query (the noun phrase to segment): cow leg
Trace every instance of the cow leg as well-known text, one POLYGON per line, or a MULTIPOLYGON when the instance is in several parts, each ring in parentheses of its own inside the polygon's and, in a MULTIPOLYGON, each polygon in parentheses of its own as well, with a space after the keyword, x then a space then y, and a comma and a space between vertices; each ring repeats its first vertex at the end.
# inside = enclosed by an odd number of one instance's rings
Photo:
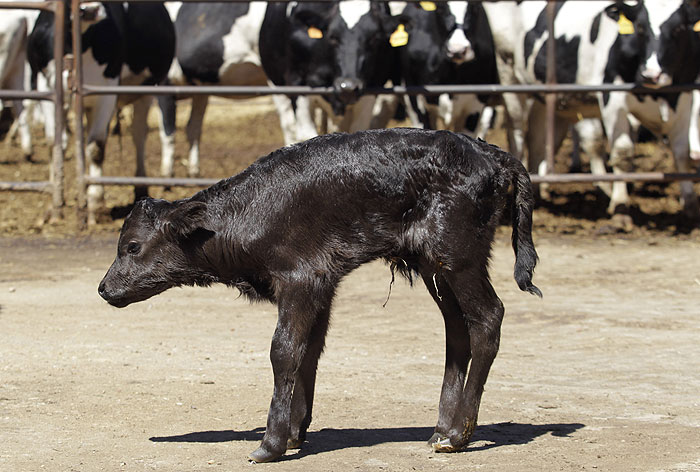
POLYGON ((278 115, 285 145, 289 145, 295 143, 296 141, 295 118, 291 100, 288 96, 282 95, 272 95, 273 102, 277 110, 278 115))
POLYGON ((17 100, 18 105, 16 109, 20 112, 17 119, 17 124, 20 142, 20 146, 26 161, 31 161, 33 153, 29 117, 30 109, 26 105, 30 102, 26 100, 17 100))
MULTIPOLYGON (((675 121, 669 135, 669 143, 672 150, 677 171, 681 173, 689 173, 693 170, 691 164, 689 155, 690 149, 688 136, 691 123, 690 118, 690 111, 685 113, 682 111, 691 109, 691 95, 686 93, 681 95, 677 108, 679 116, 675 121)), ((680 198, 683 212, 683 216, 689 223, 697 223, 700 219, 700 206, 692 181, 680 181, 680 198)))
POLYGON ((312 97, 308 96, 297 96, 294 105, 294 112, 296 128, 296 142, 301 142, 312 138, 318 135, 318 132, 315 125, 313 109, 314 107, 313 103, 314 101, 312 97))
POLYGON ((696 161, 700 160, 700 122, 699 118, 700 112, 700 90, 694 90, 692 93, 692 100, 690 120, 689 133, 690 157, 696 161))
MULTIPOLYGON (((591 174, 602 175, 607 173, 605 165, 605 138, 602 125, 599 119, 590 118, 579 121, 574 127, 579 139, 580 148, 589 158, 591 174)), ((599 188, 610 198, 612 194, 612 185, 607 182, 597 182, 595 185, 599 188)))
POLYGON ((392 95, 381 94, 383 95, 378 95, 372 113, 372 118, 370 124, 370 129, 380 129, 388 127, 389 122, 396 114, 399 102, 399 97, 392 95))
POLYGON ((446 341, 446 358, 444 375, 439 405, 438 421, 433 436, 429 439, 428 444, 433 447, 439 442, 447 438, 462 397, 466 374, 471 355, 468 328, 456 297, 442 275, 429 270, 421 269, 421 274, 425 285, 442 313, 445 325, 446 341))
MULTIPOLYGON (((249 455, 249 459, 255 462, 269 462, 283 455, 286 450, 291 428, 291 413, 293 390, 306 353, 311 347, 320 353, 319 340, 311 341, 311 336, 322 312, 327 312, 332 296, 325 297, 316 290, 305 285, 301 286, 296 285, 283 288, 278 299, 278 322, 272 341, 270 356, 273 369, 274 383, 274 391, 268 415, 266 431, 260 447, 249 455), (315 292, 314 297, 308 295, 315 292)), ((309 362, 317 355, 312 353, 309 362)), ((304 396, 308 395, 305 388, 304 396)))
POLYGON ((298 372, 295 379, 291 410, 291 424, 289 438, 287 442, 287 449, 299 449, 306 438, 306 433, 312 419, 312 412, 317 366, 325 344, 325 339, 329 324, 330 309, 324 309, 319 313, 316 323, 311 331, 309 344, 298 372))
POLYGON ((160 174, 163 177, 174 177, 174 171, 175 143, 176 119, 176 105, 175 96, 167 95, 169 96, 157 96, 160 113, 159 127, 162 152, 160 174))
MULTIPOLYGON (((525 98, 520 94, 504 93, 502 96, 504 103, 509 126, 508 138, 509 144, 509 151, 518 159, 528 166, 525 160, 525 143, 526 139, 528 107, 525 98)), ((511 82, 502 82, 504 85, 511 82)))
MULTIPOLYGON (((41 100, 39 103, 39 109, 42 116, 46 141, 50 144, 54 142, 56 124, 55 119, 55 106, 53 102, 49 100, 41 100)), ((37 79, 37 90, 42 91, 49 91, 53 89, 54 79, 54 72, 53 61, 51 61, 46 69, 47 77, 43 73, 39 73, 37 79)), ((68 141, 68 134, 65 126, 62 132, 62 147, 64 151, 67 149, 68 141)))
POLYGON ((500 336, 500 328, 504 312, 503 305, 489 282, 486 267, 488 262, 484 260, 482 264, 459 272, 445 271, 445 277, 456 297, 462 312, 466 315, 469 337, 469 344, 472 358, 465 386, 448 431, 446 437, 442 437, 432 445, 437 452, 451 452, 463 450, 467 447, 468 442, 476 427, 479 408, 484 386, 492 364, 498 351, 500 336))
POLYGON ((191 177, 197 177, 199 174, 199 149, 204 116, 208 102, 208 95, 195 95, 192 99, 191 114, 187 125, 186 132, 190 148, 188 166, 188 175, 191 177))
MULTIPOLYGON (((116 102, 116 96, 110 95, 97 96, 87 115, 87 127, 88 131, 85 154, 88 173, 89 177, 101 177, 109 123, 114 113, 116 102)), ((88 225, 94 225, 97 221, 97 211, 104 205, 104 186, 92 184, 87 187, 88 225)))
MULTIPOLYGON (((15 114, 17 131, 19 135, 21 149, 26 160, 31 162, 32 152, 31 133, 28 118, 28 110, 25 106, 25 100, 14 100, 14 110, 15 114)), ((10 77, 8 85, 10 89, 21 90, 24 88, 24 63, 22 62, 15 65, 14 69, 11 73, 13 77, 10 77)))
MULTIPOLYGON (((529 116, 529 122, 527 136, 528 162, 528 169, 530 173, 535 173, 540 176, 544 176, 550 172, 554 173, 554 169, 548 169, 545 158, 546 154, 546 134, 545 130, 546 116, 546 107, 542 103, 535 101, 530 109, 529 116)), ((561 145, 568 131, 569 125, 569 121, 562 117, 557 117, 555 126, 554 149, 555 154, 561 145)), ((546 200, 550 198, 550 186, 546 183, 542 183, 538 185, 539 196, 542 200, 546 200)))
MULTIPOLYGON (((132 137, 136 152, 136 177, 146 177, 145 162, 145 147, 148 130, 147 117, 153 98, 152 96, 144 96, 133 102, 133 117, 131 129, 132 133, 132 137)), ((148 196, 148 186, 135 186, 135 201, 148 196)))
MULTIPOLYGON (((614 92, 609 94, 608 102, 604 104, 600 98, 602 112, 601 112, 603 124, 608 140, 610 151, 609 161, 614 173, 619 174, 630 169, 634 153, 634 143, 631 137, 631 131, 628 117, 627 94, 614 92)), ((624 230, 630 230, 633 224, 629 211, 629 196, 626 182, 617 181, 612 183, 612 191, 608 211, 613 217, 614 224, 624 230)))

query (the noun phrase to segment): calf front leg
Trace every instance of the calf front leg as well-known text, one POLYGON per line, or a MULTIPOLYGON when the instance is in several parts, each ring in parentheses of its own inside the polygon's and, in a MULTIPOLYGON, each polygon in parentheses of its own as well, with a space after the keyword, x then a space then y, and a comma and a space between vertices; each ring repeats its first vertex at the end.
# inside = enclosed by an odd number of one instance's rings
MULTIPOLYGON (((294 290, 285 290, 279 297, 278 323, 272 340, 270 357, 273 369, 274 383, 273 396, 268 414, 266 431, 260 447, 249 455, 249 459, 255 462, 267 462, 277 459, 286 451, 292 425, 292 397, 298 375, 306 354, 309 352, 309 364, 315 364, 320 354, 318 339, 311 339, 320 314, 319 306, 330 306, 330 302, 326 303, 319 302, 323 297, 308 295, 314 291, 307 287, 294 287, 294 290)), ((313 389, 302 388, 299 393, 305 398, 313 389)), ((315 367, 313 379, 303 372, 301 376, 310 380, 315 379, 315 367)), ((310 407, 308 412, 310 421, 310 407)), ((322 349, 323 342, 319 345, 322 349)))

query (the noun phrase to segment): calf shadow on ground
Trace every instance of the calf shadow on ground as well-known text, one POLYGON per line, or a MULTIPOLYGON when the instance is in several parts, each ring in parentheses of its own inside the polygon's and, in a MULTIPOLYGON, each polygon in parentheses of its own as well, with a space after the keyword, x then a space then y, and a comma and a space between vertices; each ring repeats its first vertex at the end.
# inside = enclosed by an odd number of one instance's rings
MULTIPOLYGON (((310 431, 307 436, 307 441, 297 454, 288 455, 283 458, 298 458, 307 455, 349 448, 366 447, 387 443, 416 442, 427 441, 433 433, 434 427, 405 427, 401 428, 376 428, 360 429, 356 428, 338 429, 323 429, 319 431, 310 431)), ((505 422, 478 426, 472 438, 471 443, 466 452, 487 450, 496 447, 527 444, 542 436, 549 434, 558 437, 567 437, 585 426, 579 423, 559 424, 526 424, 505 422)), ((150 437, 151 442, 191 442, 212 443, 236 441, 261 441, 264 433, 264 428, 260 427, 251 430, 243 431, 225 430, 196 432, 173 436, 159 437, 150 437)))

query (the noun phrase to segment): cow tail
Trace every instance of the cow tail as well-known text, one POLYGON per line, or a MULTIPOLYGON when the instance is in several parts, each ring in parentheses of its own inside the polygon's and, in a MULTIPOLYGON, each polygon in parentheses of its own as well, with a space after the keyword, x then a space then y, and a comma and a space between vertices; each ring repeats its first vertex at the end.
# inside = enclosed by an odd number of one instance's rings
POLYGON ((512 222, 512 245, 515 255, 514 277, 520 289, 542 298, 542 291, 532 283, 533 273, 538 260, 532 237, 532 217, 534 205, 534 197, 530 178, 524 166, 518 161, 511 157, 511 162, 513 193, 512 222))

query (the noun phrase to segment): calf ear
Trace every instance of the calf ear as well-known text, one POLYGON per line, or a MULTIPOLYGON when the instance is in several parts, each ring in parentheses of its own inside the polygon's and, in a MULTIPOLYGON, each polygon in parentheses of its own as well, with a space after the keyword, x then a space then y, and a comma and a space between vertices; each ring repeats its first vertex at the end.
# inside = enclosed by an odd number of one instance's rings
POLYGON ((175 207, 168 215, 164 225, 164 230, 172 236, 177 238, 182 237, 187 237, 199 229, 208 229, 207 211, 207 207, 204 202, 196 201, 187 201, 180 203, 176 203, 175 207))

